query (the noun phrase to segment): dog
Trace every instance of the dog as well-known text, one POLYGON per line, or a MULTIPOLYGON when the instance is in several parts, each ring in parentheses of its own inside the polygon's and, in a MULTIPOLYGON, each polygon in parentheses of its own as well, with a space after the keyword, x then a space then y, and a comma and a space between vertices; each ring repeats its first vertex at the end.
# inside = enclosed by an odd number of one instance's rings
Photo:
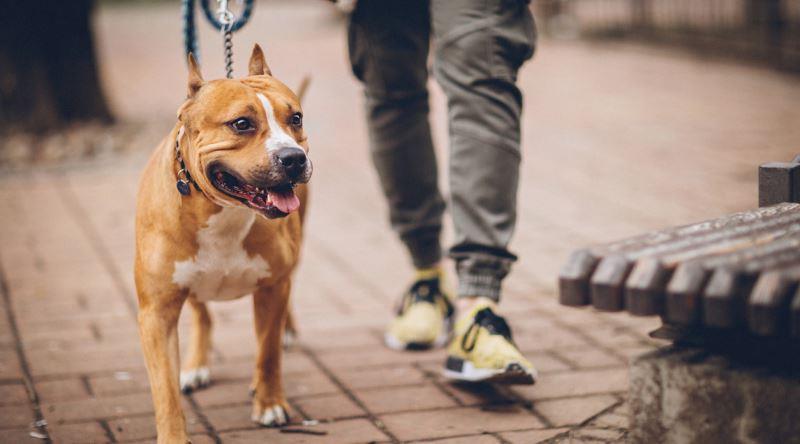
POLYGON ((281 380, 282 334, 288 318, 292 271, 298 263, 307 197, 307 184, 312 172, 299 97, 272 75, 260 47, 256 44, 249 61, 249 75, 245 78, 204 81, 194 57, 189 55, 188 98, 178 110, 178 121, 166 139, 155 149, 143 173, 137 196, 135 278, 139 306, 138 321, 142 347, 153 398, 159 443, 183 443, 189 441, 179 393, 209 384, 208 356, 210 346, 211 318, 206 303, 252 295, 258 349, 252 387, 252 419, 265 426, 280 426, 288 423, 288 411, 281 380), (182 306, 188 301, 192 309, 193 330, 186 358, 179 372, 177 325, 182 306))

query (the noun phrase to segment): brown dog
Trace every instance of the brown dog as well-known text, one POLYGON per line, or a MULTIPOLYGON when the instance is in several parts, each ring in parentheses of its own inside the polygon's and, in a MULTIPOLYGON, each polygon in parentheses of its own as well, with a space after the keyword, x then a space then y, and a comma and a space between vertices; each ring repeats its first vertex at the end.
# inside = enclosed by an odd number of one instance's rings
POLYGON ((135 278, 140 308, 138 319, 142 344, 154 403, 159 443, 187 442, 187 434, 180 402, 180 393, 209 383, 208 359, 211 321, 205 302, 233 299, 252 293, 258 349, 253 382, 254 395, 252 419, 266 426, 283 425, 289 420, 281 379, 281 339, 287 319, 292 270, 297 264, 302 234, 302 216, 306 201, 306 184, 312 172, 307 142, 302 125, 300 100, 289 88, 272 76, 259 45, 255 46, 249 64, 248 78, 204 82, 191 55, 187 101, 179 108, 176 126, 153 154, 143 174, 137 201, 135 278), (193 310, 193 331, 188 356, 179 375, 177 325, 181 309, 187 299, 193 310))

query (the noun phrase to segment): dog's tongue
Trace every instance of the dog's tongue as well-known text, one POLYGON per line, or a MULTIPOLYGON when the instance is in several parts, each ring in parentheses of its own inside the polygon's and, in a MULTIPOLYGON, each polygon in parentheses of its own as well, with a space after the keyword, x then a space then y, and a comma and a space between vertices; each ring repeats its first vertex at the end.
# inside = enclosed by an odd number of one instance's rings
POLYGON ((283 212, 288 214, 298 209, 300 205, 299 199, 292 190, 287 192, 270 192, 271 202, 272 200, 273 205, 283 212))

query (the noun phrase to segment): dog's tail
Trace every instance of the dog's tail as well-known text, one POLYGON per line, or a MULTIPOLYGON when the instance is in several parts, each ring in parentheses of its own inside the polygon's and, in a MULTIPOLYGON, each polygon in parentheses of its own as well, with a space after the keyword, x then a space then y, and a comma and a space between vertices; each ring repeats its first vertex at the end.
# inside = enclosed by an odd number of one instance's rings
POLYGON ((300 84, 297 89, 297 93, 296 94, 301 104, 302 104, 305 95, 310 84, 311 79, 309 75, 305 75, 302 80, 300 84))

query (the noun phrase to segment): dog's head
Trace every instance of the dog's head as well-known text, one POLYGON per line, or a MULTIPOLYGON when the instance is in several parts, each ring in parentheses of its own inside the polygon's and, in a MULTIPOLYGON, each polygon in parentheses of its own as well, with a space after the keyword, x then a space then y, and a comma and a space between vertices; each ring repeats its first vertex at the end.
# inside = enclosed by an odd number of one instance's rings
POLYGON ((304 132, 300 99, 284 84, 272 76, 260 47, 255 45, 249 63, 249 76, 241 79, 224 79, 205 82, 193 57, 189 57, 188 99, 177 113, 185 133, 180 141, 183 157, 188 169, 198 186, 209 199, 222 206, 244 205, 269 218, 283 217, 298 209, 300 202, 293 190, 296 185, 308 182, 312 172, 312 165, 307 156, 308 150, 307 138, 304 132))

